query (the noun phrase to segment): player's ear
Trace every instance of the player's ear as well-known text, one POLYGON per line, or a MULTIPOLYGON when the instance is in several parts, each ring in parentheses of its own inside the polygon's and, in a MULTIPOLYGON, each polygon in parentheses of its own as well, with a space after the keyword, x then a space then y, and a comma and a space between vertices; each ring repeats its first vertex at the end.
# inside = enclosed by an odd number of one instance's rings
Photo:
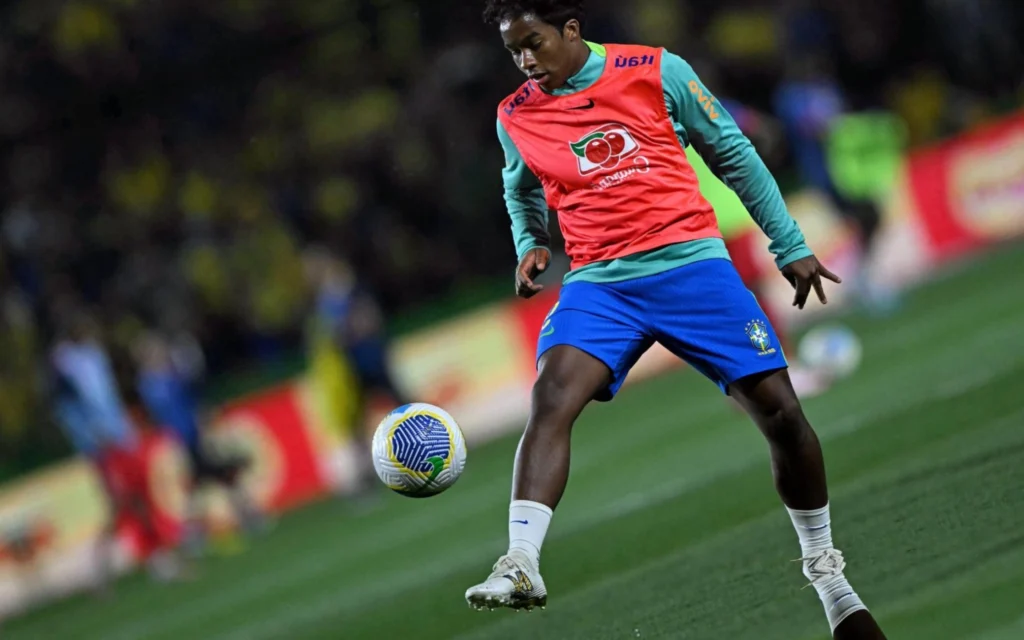
POLYGON ((571 43, 581 39, 581 27, 580 22, 576 19, 569 19, 563 28, 562 37, 571 43))

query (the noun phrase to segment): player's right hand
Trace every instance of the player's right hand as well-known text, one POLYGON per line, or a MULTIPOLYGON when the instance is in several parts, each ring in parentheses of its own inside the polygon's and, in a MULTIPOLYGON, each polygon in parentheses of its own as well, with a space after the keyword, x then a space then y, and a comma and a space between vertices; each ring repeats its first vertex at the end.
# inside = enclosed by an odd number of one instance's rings
POLYGON ((550 262, 550 251, 545 248, 534 248, 525 253, 517 268, 515 282, 516 294, 520 297, 528 299, 544 289, 543 285, 534 283, 534 279, 546 270, 550 262))

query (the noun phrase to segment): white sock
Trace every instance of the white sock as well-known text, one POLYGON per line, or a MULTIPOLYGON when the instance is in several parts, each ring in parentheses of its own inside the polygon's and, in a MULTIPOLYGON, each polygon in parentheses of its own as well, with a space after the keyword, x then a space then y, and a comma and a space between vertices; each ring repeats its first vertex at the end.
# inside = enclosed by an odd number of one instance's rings
MULTIPOLYGON (((802 555, 806 557, 823 550, 834 548, 831 533, 829 507, 827 503, 824 507, 812 510, 796 510, 787 508, 800 542, 802 555)), ((844 620, 853 613, 867 608, 850 585, 844 575, 840 574, 833 578, 815 583, 815 588, 823 605, 832 631, 844 620)))
POLYGON ((787 509, 797 533, 803 556, 807 556, 816 551, 833 548, 830 523, 829 505, 825 506, 819 509, 805 511, 801 510, 787 509))
POLYGON ((553 513, 552 509, 543 504, 537 502, 521 500, 511 501, 509 512, 509 552, 515 550, 524 554, 539 568, 540 551, 550 523, 553 513))

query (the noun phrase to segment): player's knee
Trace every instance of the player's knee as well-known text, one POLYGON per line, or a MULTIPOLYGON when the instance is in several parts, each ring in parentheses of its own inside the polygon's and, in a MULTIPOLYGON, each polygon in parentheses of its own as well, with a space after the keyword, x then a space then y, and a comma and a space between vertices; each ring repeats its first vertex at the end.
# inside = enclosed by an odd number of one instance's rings
POLYGON ((785 448, 799 446, 814 436, 797 399, 793 398, 781 402, 764 413, 759 421, 765 435, 773 445, 785 448))
POLYGON ((574 405, 578 404, 574 398, 576 396, 571 379, 567 376, 557 375, 541 375, 533 387, 532 398, 532 406, 535 422, 543 423, 558 422, 562 418, 570 418, 578 411, 574 405))

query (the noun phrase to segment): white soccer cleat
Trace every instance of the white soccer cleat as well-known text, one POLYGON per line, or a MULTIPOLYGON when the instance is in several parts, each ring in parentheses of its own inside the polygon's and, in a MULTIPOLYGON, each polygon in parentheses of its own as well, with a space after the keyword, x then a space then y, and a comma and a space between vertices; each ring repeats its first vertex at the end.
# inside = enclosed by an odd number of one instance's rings
POLYGON ((468 604, 475 609, 480 610, 506 607, 516 610, 531 610, 536 607, 545 607, 547 599, 547 591, 539 571, 525 555, 514 553, 500 557, 494 566, 492 572, 486 581, 468 589, 465 595, 468 604))

